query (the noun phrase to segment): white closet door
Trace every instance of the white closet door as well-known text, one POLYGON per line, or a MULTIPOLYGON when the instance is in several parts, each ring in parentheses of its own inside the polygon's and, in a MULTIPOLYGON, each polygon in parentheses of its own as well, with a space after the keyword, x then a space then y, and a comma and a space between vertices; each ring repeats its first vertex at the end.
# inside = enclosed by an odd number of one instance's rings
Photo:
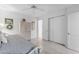
POLYGON ((79 12, 75 13, 68 15, 68 48, 79 51, 79 12))
POLYGON ((50 19, 50 40, 56 42, 63 44, 65 44, 66 40, 66 36, 67 30, 66 25, 67 25, 65 16, 61 16, 59 17, 55 17, 57 18, 50 19))
POLYGON ((50 19, 49 22, 49 26, 48 27, 49 31, 47 32, 49 32, 48 36, 49 36, 48 40, 53 41, 54 41, 54 19, 50 19))

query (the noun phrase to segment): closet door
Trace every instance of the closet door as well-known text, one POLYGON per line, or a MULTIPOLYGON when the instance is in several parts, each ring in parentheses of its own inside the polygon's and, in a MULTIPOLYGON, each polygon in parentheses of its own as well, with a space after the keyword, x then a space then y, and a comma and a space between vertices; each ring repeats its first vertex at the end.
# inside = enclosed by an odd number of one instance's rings
POLYGON ((61 16, 59 17, 58 17, 50 19, 50 41, 53 41, 58 43, 65 44, 66 42, 66 37, 67 29, 66 25, 67 25, 65 16, 61 16))
POLYGON ((75 13, 68 15, 68 48, 79 51, 79 12, 75 13))
POLYGON ((54 19, 49 19, 48 22, 48 40, 50 41, 54 41, 54 19))

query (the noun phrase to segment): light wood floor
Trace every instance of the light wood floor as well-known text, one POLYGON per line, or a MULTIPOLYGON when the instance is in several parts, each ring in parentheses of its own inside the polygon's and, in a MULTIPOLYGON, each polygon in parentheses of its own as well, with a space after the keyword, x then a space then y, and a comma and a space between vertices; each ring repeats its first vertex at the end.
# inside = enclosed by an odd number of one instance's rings
POLYGON ((44 40, 43 43, 43 50, 42 54, 78 54, 79 52, 74 51, 63 46, 54 42, 44 40))

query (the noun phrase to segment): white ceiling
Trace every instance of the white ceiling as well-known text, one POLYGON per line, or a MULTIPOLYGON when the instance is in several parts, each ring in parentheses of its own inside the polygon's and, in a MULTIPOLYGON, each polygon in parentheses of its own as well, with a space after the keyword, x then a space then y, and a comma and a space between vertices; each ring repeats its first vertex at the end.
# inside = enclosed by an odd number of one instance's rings
POLYGON ((39 9, 31 9, 31 6, 34 4, 3 4, 5 5, 0 5, 0 10, 2 6, 2 9, 8 10, 15 11, 22 13, 26 15, 33 16, 38 16, 36 17, 40 16, 53 12, 57 11, 58 10, 59 10, 72 6, 71 4, 35 4, 35 6, 39 9))

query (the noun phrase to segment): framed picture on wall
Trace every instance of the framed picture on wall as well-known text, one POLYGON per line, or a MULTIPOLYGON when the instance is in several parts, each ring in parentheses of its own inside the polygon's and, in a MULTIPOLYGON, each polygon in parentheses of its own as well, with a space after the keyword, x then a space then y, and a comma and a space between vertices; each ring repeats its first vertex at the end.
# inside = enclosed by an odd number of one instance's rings
POLYGON ((7 30, 8 29, 12 29, 13 27, 13 19, 7 18, 5 18, 5 22, 7 30))
POLYGON ((5 24, 13 24, 13 19, 7 18, 5 18, 5 24))

